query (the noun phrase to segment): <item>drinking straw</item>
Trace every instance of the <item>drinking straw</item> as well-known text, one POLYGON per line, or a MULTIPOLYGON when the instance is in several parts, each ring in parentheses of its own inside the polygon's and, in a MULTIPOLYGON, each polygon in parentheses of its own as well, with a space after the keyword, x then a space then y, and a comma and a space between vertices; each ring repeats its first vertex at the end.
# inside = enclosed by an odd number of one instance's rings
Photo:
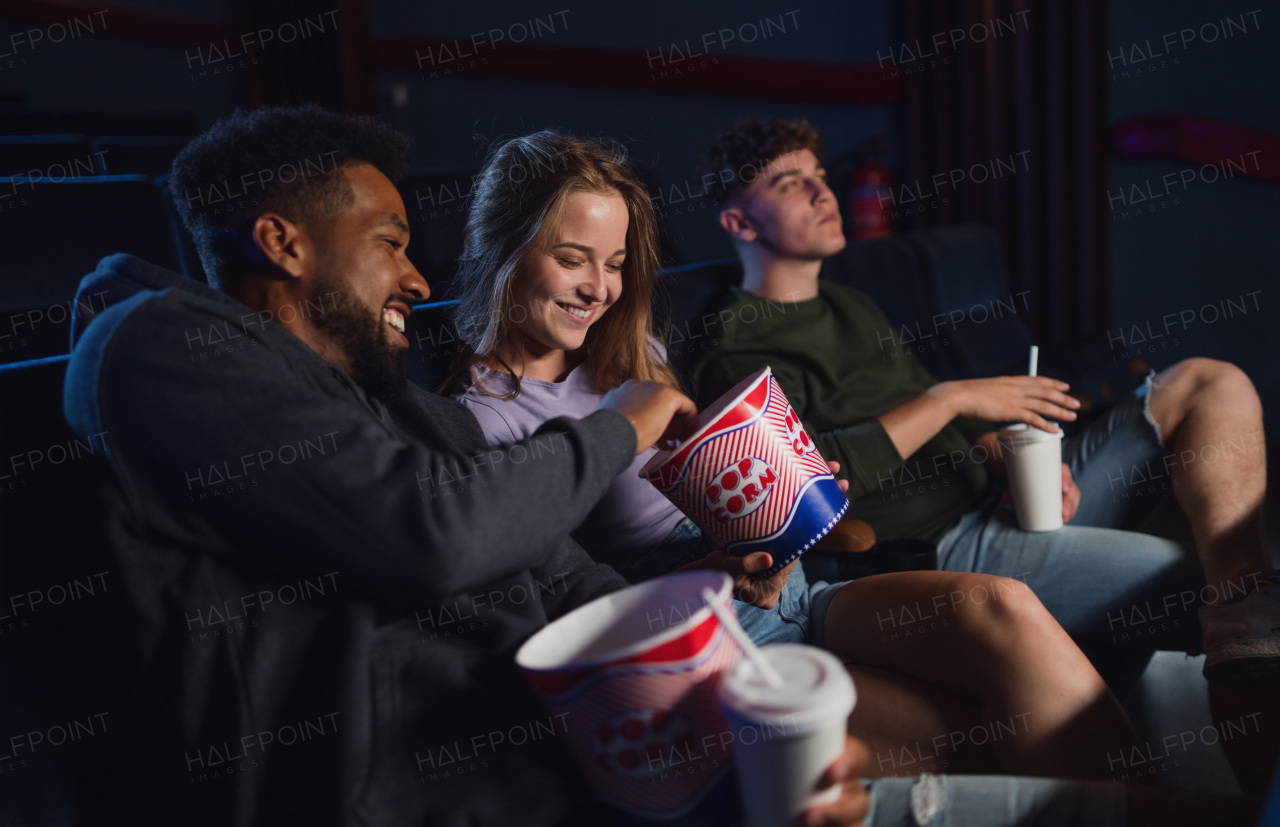
POLYGON ((1038 346, 1033 345, 1030 347, 1029 366, 1028 375, 1032 377, 1037 376, 1038 362, 1038 346))
POLYGON ((769 685, 775 687, 782 685, 783 679, 738 624, 736 617, 730 614, 717 600, 715 593, 709 588, 703 588, 702 596, 720 621, 722 625, 736 641, 769 685))

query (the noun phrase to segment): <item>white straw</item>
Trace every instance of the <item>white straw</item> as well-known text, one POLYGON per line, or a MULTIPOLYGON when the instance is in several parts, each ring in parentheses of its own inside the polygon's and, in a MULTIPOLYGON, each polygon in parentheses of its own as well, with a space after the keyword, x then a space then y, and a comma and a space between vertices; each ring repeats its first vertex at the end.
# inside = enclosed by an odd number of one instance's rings
POLYGON ((1033 345, 1030 347, 1029 366, 1028 375, 1032 377, 1037 376, 1038 364, 1038 346, 1033 345))
POLYGON ((718 602, 715 593, 709 588, 705 588, 701 591, 703 597, 728 633, 734 638, 770 686, 775 687, 782 685, 783 679, 742 629, 733 615, 718 602))

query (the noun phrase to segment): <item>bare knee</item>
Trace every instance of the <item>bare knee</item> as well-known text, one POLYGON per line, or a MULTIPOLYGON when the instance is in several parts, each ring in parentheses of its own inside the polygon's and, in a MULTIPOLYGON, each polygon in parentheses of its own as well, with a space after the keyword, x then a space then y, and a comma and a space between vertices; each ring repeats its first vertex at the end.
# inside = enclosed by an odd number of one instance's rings
POLYGON ((972 614, 967 620, 971 650, 990 675, 1009 675, 1011 670, 1029 670, 1041 678, 1049 678, 1061 694, 1096 690, 1100 680, 1076 645, 1027 584, 1015 579, 987 576, 985 580, 968 584, 969 592, 975 595, 972 614), (983 590, 989 599, 983 600, 983 590))
POLYGON ((1223 361, 1204 359, 1210 365, 1204 369, 1211 375, 1206 390, 1210 390, 1219 397, 1231 400, 1232 406, 1248 405, 1260 407, 1260 401, 1255 387, 1248 375, 1235 364, 1223 361))
POLYGON ((1166 442, 1173 438, 1182 422, 1198 408, 1227 401, 1233 411, 1261 414, 1261 404, 1256 389, 1246 373, 1233 363, 1202 357, 1194 357, 1180 362, 1160 373, 1153 383, 1151 410, 1166 442))
POLYGON ((1204 357, 1194 357, 1179 362, 1157 376, 1155 380, 1155 389, 1159 392, 1166 384, 1171 390, 1187 395, 1192 395, 1203 392, 1211 388, 1227 390, 1256 396, 1256 391, 1247 374, 1233 363, 1204 357))
POLYGON ((1017 579, 980 574, 971 574, 964 577, 960 585, 968 614, 967 622, 973 625, 992 642, 1005 642, 1029 634, 1033 634, 1045 624, 1054 622, 1042 603, 1027 584, 1017 579))

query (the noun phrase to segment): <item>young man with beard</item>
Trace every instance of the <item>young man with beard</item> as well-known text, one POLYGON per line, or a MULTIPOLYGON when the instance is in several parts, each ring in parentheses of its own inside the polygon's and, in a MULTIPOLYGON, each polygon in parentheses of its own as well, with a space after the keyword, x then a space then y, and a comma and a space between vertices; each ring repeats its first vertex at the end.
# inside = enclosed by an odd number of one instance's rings
MULTIPOLYGON (((837 202, 825 179, 820 135, 805 122, 751 120, 728 129, 704 154, 701 172, 720 208, 719 220, 743 264, 743 284, 717 310, 726 323, 718 349, 707 351, 692 370, 702 405, 767 363, 826 459, 839 462, 849 477, 850 515, 868 521, 882 539, 913 537, 937 543, 939 568, 1023 578, 1071 635, 1096 645, 1205 650, 1208 678, 1272 680, 1280 668, 1280 589, 1264 550, 1261 517, 1266 471, 1261 405, 1249 378, 1231 363, 1191 358, 1154 375, 1102 419, 1063 445, 1064 529, 1041 533, 1019 531, 987 483, 1005 477, 992 423, 1018 421, 1056 432, 1055 420, 1075 420, 1077 406, 1065 383, 1045 377, 1018 376, 937 382, 900 343, 891 358, 883 358, 883 333, 893 328, 864 293, 818 278, 824 261, 846 247, 837 202), (1120 528, 1141 525, 1154 498, 1109 497, 1115 481, 1143 468, 1165 468, 1195 539, 1194 554, 1171 541, 1120 528)), ((1266 784, 1275 738, 1246 774, 1257 788, 1266 784)), ((1232 694, 1211 683, 1217 699, 1232 694)))

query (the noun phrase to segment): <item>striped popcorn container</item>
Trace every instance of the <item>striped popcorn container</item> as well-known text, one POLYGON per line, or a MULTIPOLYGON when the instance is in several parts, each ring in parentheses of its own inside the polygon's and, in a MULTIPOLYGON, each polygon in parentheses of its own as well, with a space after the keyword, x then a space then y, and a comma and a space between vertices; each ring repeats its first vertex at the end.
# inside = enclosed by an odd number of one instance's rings
POLYGON ((655 455, 640 472, 699 526, 703 532, 717 539, 729 553, 741 556, 761 551, 771 553, 775 564, 761 576, 767 576, 790 564, 829 532, 847 511, 848 501, 767 366, 734 387, 700 414, 701 428, 678 448, 655 455))
POLYGON ((551 714, 564 714, 564 736, 593 791, 627 824, 684 821, 706 797, 732 769, 732 737, 716 701, 722 675, 742 658, 742 651, 701 597, 703 588, 711 588, 722 605, 729 607, 732 580, 723 572, 707 570, 670 575, 615 592, 576 609, 533 635, 518 651, 515 659, 551 714))

